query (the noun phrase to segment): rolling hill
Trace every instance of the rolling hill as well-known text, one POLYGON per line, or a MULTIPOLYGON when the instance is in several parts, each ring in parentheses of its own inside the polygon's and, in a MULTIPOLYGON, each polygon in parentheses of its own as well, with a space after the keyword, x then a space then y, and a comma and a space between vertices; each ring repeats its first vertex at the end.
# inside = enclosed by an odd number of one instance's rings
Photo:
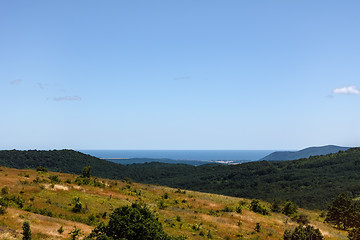
MULTIPOLYGON (((0 167, 0 202, 4 199, 8 199, 9 206, 4 213, 0 213, 0 239, 22 239, 22 222, 29 221, 32 233, 32 239, 70 239, 70 233, 75 227, 81 230, 81 237, 86 237, 100 222, 109 222, 109 216, 116 208, 138 202, 146 204, 162 225, 167 234, 184 239, 282 239, 285 229, 294 229, 297 225, 294 219, 279 213, 270 213, 270 215, 264 215, 250 211, 251 199, 238 198, 214 194, 203 193, 154 185, 134 183, 128 180, 115 180, 96 178, 92 177, 87 185, 78 181, 79 176, 65 173, 37 171, 29 169, 17 169, 0 167), (74 211, 75 204, 74 199, 81 203, 80 211, 74 211), (254 230, 257 223, 260 227, 259 231, 254 230)), ((304 214, 308 216, 312 226, 319 228, 326 239, 346 239, 347 232, 333 228, 328 224, 323 223, 324 217, 320 211, 311 211, 299 208, 299 214, 304 214)), ((263 207, 270 209, 270 204, 265 202, 259 202, 263 207)))
POLYGON ((277 161, 290 160, 294 160, 303 158, 307 158, 311 156, 324 155, 326 155, 332 153, 336 153, 340 151, 345 151, 350 148, 348 147, 343 147, 332 145, 326 145, 328 146, 315 147, 311 147, 307 148, 297 151, 277 151, 270 154, 259 160, 262 161, 277 161))
POLYGON ((360 196, 360 148, 352 148, 342 152, 290 161, 262 161, 233 165, 207 164, 199 166, 193 166, 182 164, 148 163, 144 164, 121 165, 103 160, 71 150, 49 151, 0 151, 0 165, 9 167, 22 168, 35 168, 40 165, 53 171, 80 174, 83 167, 91 165, 94 176, 116 179, 130 178, 137 182, 162 185, 172 187, 237 197, 256 198, 272 202, 290 200, 305 208, 312 209, 326 209, 329 204, 338 194, 345 192, 354 197, 360 196))

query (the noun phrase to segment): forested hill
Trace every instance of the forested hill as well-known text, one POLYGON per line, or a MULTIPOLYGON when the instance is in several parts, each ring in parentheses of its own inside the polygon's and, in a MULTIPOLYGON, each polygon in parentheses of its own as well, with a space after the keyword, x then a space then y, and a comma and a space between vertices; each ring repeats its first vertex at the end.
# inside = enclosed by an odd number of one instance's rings
POLYGON ((113 163, 70 150, 50 151, 0 151, 0 165, 18 168, 35 168, 40 165, 54 170, 79 174, 84 166, 92 165, 92 173, 96 176, 121 179, 127 177, 139 182, 157 184, 194 190, 240 197, 257 198, 269 201, 280 200, 291 200, 303 207, 312 209, 317 208, 324 209, 340 193, 345 192, 354 197, 360 196, 360 148, 353 148, 338 153, 321 156, 314 156, 309 158, 290 161, 277 161, 271 162, 263 161, 234 165, 207 164, 199 166, 193 166, 182 164, 151 163, 143 164, 134 164, 126 166, 113 163))
POLYGON ((326 145, 328 146, 312 147, 307 148, 297 151, 277 151, 270 154, 259 160, 273 161, 292 160, 294 160, 303 158, 307 158, 311 156, 324 155, 332 153, 336 153, 340 151, 345 151, 350 148, 348 147, 343 147, 332 145, 326 145))
POLYGON ((33 169, 39 166, 45 167, 52 171, 63 172, 68 173, 81 174, 82 168, 86 166, 92 166, 92 171, 93 175, 101 177, 116 178, 120 172, 124 171, 126 167, 115 163, 104 160, 88 155, 72 150, 54 150, 48 151, 30 150, 26 151, 12 150, 4 150, 0 152, 0 165, 13 168, 20 168, 18 169, 31 168, 33 169))

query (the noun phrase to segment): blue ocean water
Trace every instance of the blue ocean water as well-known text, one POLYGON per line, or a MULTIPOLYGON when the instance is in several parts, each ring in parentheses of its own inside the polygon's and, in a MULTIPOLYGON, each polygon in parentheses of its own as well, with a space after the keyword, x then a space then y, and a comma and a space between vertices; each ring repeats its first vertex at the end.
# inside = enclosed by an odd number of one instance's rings
POLYGON ((129 161, 130 159, 137 158, 163 159, 172 160, 177 160, 173 163, 181 163, 185 162, 194 165, 199 165, 193 163, 195 162, 206 163, 211 162, 215 162, 236 163, 245 162, 256 161, 275 151, 273 150, 79 150, 80 152, 94 156, 99 158, 106 159, 116 162, 125 164, 134 163, 143 163, 144 161, 137 162, 134 160, 129 161))

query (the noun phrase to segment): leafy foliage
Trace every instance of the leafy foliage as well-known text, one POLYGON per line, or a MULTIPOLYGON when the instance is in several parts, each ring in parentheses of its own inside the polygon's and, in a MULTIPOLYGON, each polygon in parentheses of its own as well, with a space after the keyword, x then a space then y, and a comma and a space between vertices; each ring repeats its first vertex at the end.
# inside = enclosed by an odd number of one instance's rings
POLYGON ((87 166, 83 168, 82 171, 82 177, 85 178, 90 178, 91 176, 91 166, 87 166))
POLYGON ((22 225, 23 233, 23 238, 21 239, 26 240, 31 240, 31 231, 29 222, 25 221, 24 223, 23 221, 23 227, 22 225))
POLYGON ((356 228, 355 228, 349 231, 348 235, 348 239, 351 240, 359 240, 360 238, 360 227, 356 228))
POLYGON ((77 213, 81 212, 82 208, 82 202, 81 204, 80 199, 79 197, 75 197, 74 199, 73 197, 72 204, 74 205, 72 209, 72 212, 77 213))
POLYGON ((324 238, 321 233, 320 230, 313 227, 309 225, 304 226, 298 225, 293 232, 286 230, 284 234, 284 240, 323 240, 324 238))
POLYGON ((72 231, 69 232, 71 239, 71 240, 75 240, 79 238, 83 233, 82 233, 81 229, 80 229, 75 226, 74 227, 72 230, 72 231))
POLYGON ((253 212, 259 213, 265 215, 269 215, 269 211, 263 206, 260 204, 259 200, 252 200, 252 201, 250 205, 250 210, 255 211, 253 212))
POLYGON ((282 209, 282 213, 288 216, 290 216, 296 214, 298 211, 298 206, 292 202, 291 201, 287 201, 284 205, 282 209))
POLYGON ((156 220, 154 216, 146 206, 134 202, 131 206, 125 206, 118 208, 110 215, 110 219, 107 225, 103 223, 99 224, 93 231, 88 238, 95 239, 111 239, 146 240, 151 240, 155 239, 164 240, 170 240, 171 238, 164 232, 160 223, 156 220))
POLYGON ((359 203, 352 200, 347 194, 343 193, 336 197, 335 199, 329 206, 325 221, 334 224, 339 228, 343 228, 346 229, 350 227, 360 227, 360 207, 359 203))

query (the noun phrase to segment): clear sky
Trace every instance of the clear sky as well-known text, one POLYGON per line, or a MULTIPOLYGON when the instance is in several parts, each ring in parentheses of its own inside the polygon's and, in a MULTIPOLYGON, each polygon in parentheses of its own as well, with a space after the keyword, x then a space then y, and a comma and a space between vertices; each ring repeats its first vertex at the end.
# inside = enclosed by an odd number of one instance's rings
POLYGON ((331 144, 346 146, 360 146, 360 1, 266 0, 140 0, 52 0, 1 0, 0 5, 0 149, 212 149, 267 150, 294 149, 331 144))

